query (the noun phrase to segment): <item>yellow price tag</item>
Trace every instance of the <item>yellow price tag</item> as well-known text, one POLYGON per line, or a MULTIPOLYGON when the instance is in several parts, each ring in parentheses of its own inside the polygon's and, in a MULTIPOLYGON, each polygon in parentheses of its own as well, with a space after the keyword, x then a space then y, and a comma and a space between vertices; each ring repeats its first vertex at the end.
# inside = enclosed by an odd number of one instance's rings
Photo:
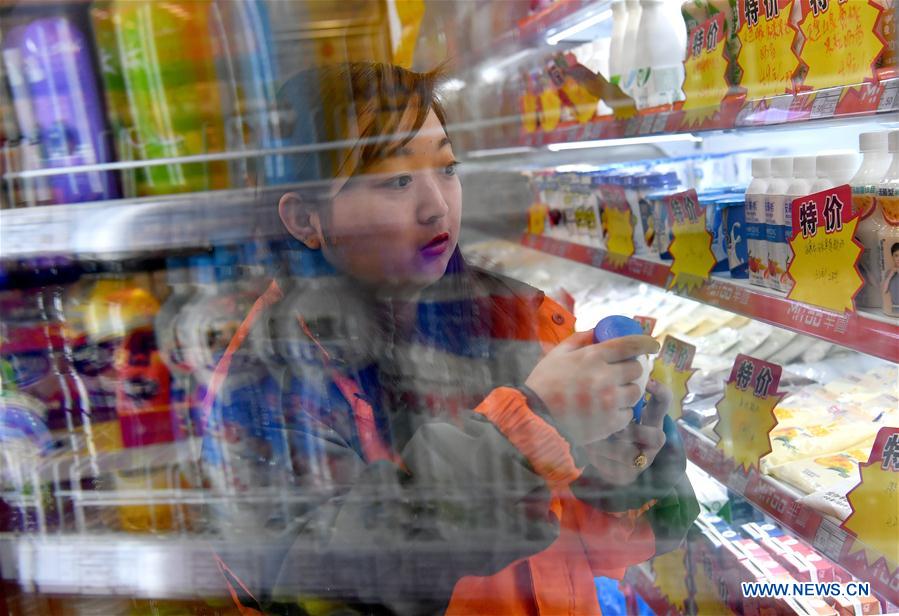
POLYGON ((537 108, 537 96, 527 91, 521 98, 522 121, 525 132, 532 133, 536 131, 538 123, 537 108))
POLYGON ((541 127, 544 132, 551 132, 558 126, 561 116, 562 103, 558 93, 552 85, 548 85, 540 94, 541 112, 541 127))
POLYGON ((546 219, 548 212, 548 207, 542 203, 534 203, 529 209, 528 232, 533 235, 541 235, 545 232, 546 219))
POLYGON ((759 460, 771 450, 769 433, 777 423, 774 409, 784 395, 777 391, 782 370, 780 366, 741 354, 737 356, 722 398, 716 406, 719 418, 715 431, 719 437, 717 446, 725 455, 747 471, 753 467, 758 467, 759 460))
POLYGON ((672 230, 673 237, 669 250, 673 258, 671 269, 673 276, 668 288, 677 288, 692 289, 702 285, 708 278, 716 260, 711 248, 712 238, 706 227, 705 211, 699 204, 695 190, 690 190, 665 197, 663 207, 667 207, 669 220, 673 221, 672 230))
POLYGON ((667 599, 668 603, 679 610, 683 610, 685 602, 689 596, 686 580, 688 568, 685 561, 686 557, 686 550, 682 547, 652 559, 652 567, 655 578, 655 584, 663 596, 667 599))
POLYGON ((899 567, 899 427, 883 427, 879 432, 867 464, 860 465, 861 483, 846 495, 853 511, 843 524, 844 528, 856 536, 860 542, 876 553, 867 555, 868 562, 873 563, 882 555, 893 570, 899 567))
POLYGON ((672 402, 669 409, 669 415, 674 419, 679 419, 683 413, 683 402, 688 392, 687 383, 695 372, 691 367, 695 351, 694 346, 670 336, 666 336, 660 352, 655 360, 651 374, 651 378, 669 387, 672 392, 672 402))
POLYGON ((634 239, 634 220, 623 187, 615 185, 603 185, 599 187, 599 196, 603 205, 603 226, 606 236, 606 246, 607 252, 605 262, 611 266, 617 268, 623 267, 635 252, 634 239))
POLYGON ((838 86, 860 84, 873 78, 873 64, 885 45, 875 31, 875 26, 884 10, 880 5, 866 0, 807 0, 802 2, 803 20, 798 24, 805 40, 801 53, 801 59, 809 68, 803 84, 815 90, 838 86))
POLYGON ((738 0, 742 26, 737 35, 740 42, 738 62, 743 71, 741 85, 747 90, 747 100, 756 100, 785 93, 792 89, 792 77, 799 65, 799 60, 792 47, 796 32, 790 21, 794 0, 738 0))
POLYGON ((690 30, 688 37, 688 46, 683 89, 686 97, 682 109, 685 113, 682 123, 685 126, 697 125, 709 119, 719 111, 721 103, 729 89, 726 77, 727 61, 723 54, 723 45, 725 25, 723 13, 690 30))
POLYGON ((839 312, 854 310, 853 299, 863 283, 856 266, 862 250, 853 238, 858 221, 858 213, 853 211, 851 189, 845 185, 793 200, 792 222, 793 236, 789 241, 794 257, 787 270, 795 283, 788 298, 839 312))

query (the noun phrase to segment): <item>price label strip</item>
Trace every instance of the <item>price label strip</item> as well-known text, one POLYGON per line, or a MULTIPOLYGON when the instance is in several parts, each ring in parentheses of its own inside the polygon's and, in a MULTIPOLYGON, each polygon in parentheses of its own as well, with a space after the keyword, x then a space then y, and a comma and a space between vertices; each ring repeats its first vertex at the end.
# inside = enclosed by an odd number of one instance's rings
POLYGON ((605 205, 603 213, 607 230, 607 252, 605 263, 613 269, 621 269, 634 253, 634 220, 623 189, 619 186, 604 185, 600 188, 603 201, 605 205))
POLYGON ((725 24, 723 12, 695 27, 688 33, 686 58, 684 62, 685 76, 683 87, 685 98, 681 109, 684 113, 681 123, 681 129, 698 126, 714 117, 718 113, 729 88, 726 77, 727 61, 724 56, 725 24))
POLYGON ((669 220, 673 222, 672 227, 673 239, 669 249, 674 261, 670 270, 673 275, 668 287, 690 291, 699 287, 707 281, 716 260, 711 248, 712 237, 706 228, 706 219, 705 210, 699 204, 695 190, 690 190, 665 197, 663 206, 667 208, 669 220))
POLYGON ((883 87, 883 91, 880 97, 877 108, 877 112, 887 112, 899 109, 899 85, 899 79, 892 79, 885 82, 883 87))
POLYGON ((899 499, 899 427, 885 427, 880 429, 868 461, 859 467, 861 482, 846 495, 853 511, 843 524, 843 528, 857 538, 864 548, 853 543, 848 549, 849 553, 870 550, 866 555, 867 564, 875 566, 884 564, 894 579, 899 573, 899 499))
POLYGON ((785 394, 778 391, 782 370, 780 366, 742 354, 736 358, 722 398, 717 404, 719 420, 715 430, 719 437, 717 447, 729 458, 748 472, 752 467, 757 469, 760 458, 771 451, 769 433, 777 423, 773 410, 785 394))
POLYGON ((792 223, 793 234, 790 240, 793 258, 788 267, 788 273, 795 283, 788 296, 789 299, 821 307, 836 312, 854 311, 853 299, 863 284, 857 265, 861 252, 861 247, 853 237, 858 221, 858 212, 854 211, 850 186, 844 185, 793 200, 792 223))
POLYGON ((803 18, 798 25, 805 39, 801 52, 801 60, 808 67, 803 86, 815 90, 821 90, 846 84, 860 84, 873 79, 873 68, 875 60, 884 48, 884 42, 874 29, 884 9, 877 3, 866 0, 805 0, 801 2, 803 18))
POLYGON ((675 420, 683 416, 683 404, 688 392, 687 383, 696 370, 692 368, 692 362, 695 355, 695 346, 672 337, 666 336, 659 354, 655 360, 651 374, 651 378, 666 385, 672 391, 672 402, 668 414, 675 420))
POLYGON ((843 88, 838 87, 822 91, 816 93, 812 104, 810 116, 811 119, 825 119, 833 117, 842 94, 843 88))
POLYGON ((741 44, 737 62, 743 70, 741 85, 747 91, 747 100, 757 100, 786 93, 792 89, 792 77, 799 65, 799 59, 793 51, 792 46, 796 32, 790 21, 794 0, 738 0, 741 26, 737 34, 741 44))

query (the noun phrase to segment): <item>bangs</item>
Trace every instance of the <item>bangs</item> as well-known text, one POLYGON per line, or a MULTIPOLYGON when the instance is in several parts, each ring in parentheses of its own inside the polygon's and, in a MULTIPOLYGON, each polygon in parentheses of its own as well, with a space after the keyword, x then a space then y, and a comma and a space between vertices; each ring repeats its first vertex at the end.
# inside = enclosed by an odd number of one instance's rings
POLYGON ((396 66, 374 63, 350 63, 339 67, 322 69, 322 104, 330 108, 332 113, 332 132, 336 141, 352 141, 352 146, 337 151, 333 167, 333 177, 351 177, 364 172, 369 167, 391 156, 411 141, 421 128, 432 109, 445 128, 445 113, 436 93, 440 78, 440 69, 422 73, 407 70, 396 66), (342 100, 347 102, 342 105, 336 102, 342 100))

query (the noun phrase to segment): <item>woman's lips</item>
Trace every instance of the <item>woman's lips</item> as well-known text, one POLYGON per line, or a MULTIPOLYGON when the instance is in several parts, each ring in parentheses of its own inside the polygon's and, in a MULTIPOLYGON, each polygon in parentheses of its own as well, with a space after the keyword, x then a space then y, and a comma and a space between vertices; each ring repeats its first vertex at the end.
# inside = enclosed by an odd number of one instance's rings
POLYGON ((448 233, 443 233, 435 237, 421 248, 420 252, 423 256, 431 258, 437 257, 443 254, 447 249, 449 245, 449 239, 450 237, 448 233))

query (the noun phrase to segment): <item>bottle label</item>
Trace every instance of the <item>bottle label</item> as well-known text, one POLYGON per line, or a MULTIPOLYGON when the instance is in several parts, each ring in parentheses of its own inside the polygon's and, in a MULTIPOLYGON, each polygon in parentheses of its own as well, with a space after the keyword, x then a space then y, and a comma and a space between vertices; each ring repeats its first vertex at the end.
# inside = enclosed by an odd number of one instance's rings
POLYGON ((852 200, 853 214, 858 214, 860 220, 869 216, 875 210, 876 202, 877 186, 869 184, 867 185, 852 186, 852 200))
POLYGON ((877 203, 880 204, 884 219, 888 225, 899 226, 899 194, 894 194, 899 192, 894 189, 881 189, 878 194, 877 203))

